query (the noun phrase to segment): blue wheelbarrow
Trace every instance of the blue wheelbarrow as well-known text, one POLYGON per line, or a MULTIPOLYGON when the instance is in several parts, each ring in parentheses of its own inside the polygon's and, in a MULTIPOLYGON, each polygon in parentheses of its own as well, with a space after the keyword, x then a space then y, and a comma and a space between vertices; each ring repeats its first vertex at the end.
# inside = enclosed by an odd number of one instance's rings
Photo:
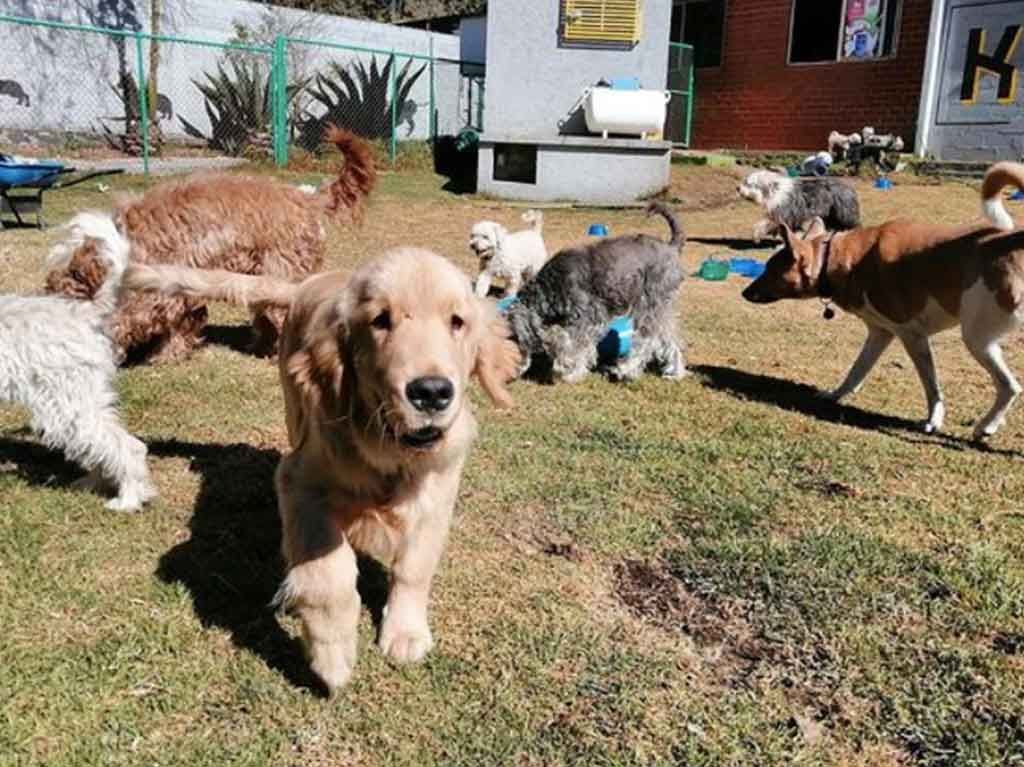
MULTIPOLYGON (((27 161, 0 154, 0 214, 13 214, 17 226, 28 226, 22 216, 35 213, 37 228, 44 228, 43 209, 43 193, 49 190, 67 188, 97 177, 123 173, 124 169, 97 170, 76 175, 76 169, 55 161, 27 161)), ((12 224, 5 221, 0 215, 0 228, 6 228, 12 224)))

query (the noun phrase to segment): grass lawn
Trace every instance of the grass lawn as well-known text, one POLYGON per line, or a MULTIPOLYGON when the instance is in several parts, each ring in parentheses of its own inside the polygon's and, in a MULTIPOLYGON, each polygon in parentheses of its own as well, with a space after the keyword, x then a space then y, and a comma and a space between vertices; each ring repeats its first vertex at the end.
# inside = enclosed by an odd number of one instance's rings
MULTIPOLYGON (((421 667, 393 669, 375 649, 372 613, 384 597, 383 575, 366 568, 360 658, 352 684, 329 702, 310 691, 293 620, 275 616, 267 606, 282 575, 271 473, 287 443, 275 365, 231 349, 244 313, 216 307, 212 343, 183 365, 129 368, 120 379, 125 421, 147 443, 161 498, 139 516, 106 512, 101 499, 68 490, 78 471, 34 443, 19 409, 0 410, 0 765, 628 765, 1007 765, 1024 763, 1024 412, 1019 408, 988 450, 969 443, 971 425, 990 405, 991 384, 951 332, 934 343, 949 408, 946 434, 926 438, 915 426, 924 415, 923 393, 908 358, 894 346, 862 391, 845 406, 823 404, 813 394, 838 382, 864 339, 860 322, 842 315, 826 323, 816 302, 754 307, 739 298, 745 279, 685 283, 679 309, 694 374, 680 383, 649 378, 625 387, 592 377, 578 386, 514 383, 515 410, 500 413, 476 395, 482 433, 466 470, 450 542, 431 605, 436 648, 421 667)), ((435 175, 385 174, 362 229, 332 232, 330 264, 352 265, 395 244, 433 247, 469 269, 468 228, 481 217, 514 224, 521 210, 446 194, 435 175)), ((737 178, 726 170, 677 166, 674 188, 691 241, 684 254, 690 272, 707 256, 743 246, 759 211, 732 198, 737 178)), ((950 223, 973 219, 978 207, 976 188, 903 179, 887 194, 859 185, 867 222, 904 214, 950 223)), ((0 232, 0 284, 4 292, 36 290, 42 283, 42 258, 55 232, 0 232)), ((616 232, 665 230, 641 213, 553 209, 546 212, 546 237, 552 250, 580 239, 593 220, 616 232)), ((110 197, 87 185, 46 199, 50 221, 109 203, 110 197)), ((1024 375, 1019 335, 1005 344, 1009 364, 1024 375)), ((107 180, 116 192, 141 188, 142 182, 120 177, 107 180)))

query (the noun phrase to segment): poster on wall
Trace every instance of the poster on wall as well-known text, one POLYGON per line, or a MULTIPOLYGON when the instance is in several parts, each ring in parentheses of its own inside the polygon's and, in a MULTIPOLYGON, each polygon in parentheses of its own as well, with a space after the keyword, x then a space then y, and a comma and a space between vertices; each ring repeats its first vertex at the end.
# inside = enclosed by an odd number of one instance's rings
POLYGON ((980 124, 987 125, 1024 123, 1024 98, 1021 93, 1021 74, 1024 67, 1024 0, 1005 0, 979 3, 964 0, 949 7, 943 42, 942 75, 936 121, 937 125, 962 124, 980 124))
POLYGON ((877 58, 882 54, 885 25, 885 0, 847 0, 843 26, 842 56, 846 59, 859 60, 877 58))

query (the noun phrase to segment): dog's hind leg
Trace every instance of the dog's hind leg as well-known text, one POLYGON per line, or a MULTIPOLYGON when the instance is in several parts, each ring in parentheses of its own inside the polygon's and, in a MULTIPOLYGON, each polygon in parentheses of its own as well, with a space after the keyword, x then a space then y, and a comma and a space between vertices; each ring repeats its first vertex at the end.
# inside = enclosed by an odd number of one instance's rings
POLYGON ((926 395, 928 413, 928 417, 923 427, 926 433, 934 433, 942 429, 945 413, 945 407, 934 363, 930 341, 927 335, 915 333, 906 333, 900 338, 917 371, 926 395))
POLYGON ((1003 310, 996 302, 995 298, 983 285, 977 284, 965 293, 962 311, 962 336, 968 349, 974 357, 990 375, 996 390, 995 400, 989 411, 974 428, 974 439, 983 439, 994 435, 1002 426, 1011 407, 1022 391, 1022 387, 1005 362, 999 340, 1021 323, 1016 316, 1003 310))
POLYGON ((850 369, 846 377, 839 387, 829 392, 820 393, 819 397, 833 401, 838 401, 849 395, 856 393, 881 356, 890 345, 894 337, 893 333, 882 328, 869 326, 867 338, 857 358, 850 369))
POLYGON ((282 551, 288 567, 288 572, 274 599, 275 606, 298 615, 301 621, 304 644, 311 668, 331 693, 345 684, 351 676, 356 660, 358 633, 357 628, 361 602, 357 588, 358 567, 355 553, 326 507, 326 498, 312 492, 296 497, 295 485, 288 476, 294 469, 290 455, 281 461, 276 478, 282 527, 282 551))
POLYGON ((580 328, 571 333, 565 328, 554 326, 545 333, 545 349, 552 361, 552 373, 554 378, 569 383, 577 383, 587 376, 592 369, 597 366, 598 359, 597 342, 605 328, 580 328))
POLYGON ((81 489, 100 490, 110 486, 116 489, 117 495, 106 504, 108 509, 120 511, 137 511, 156 495, 146 464, 147 450, 144 444, 125 430, 113 405, 116 396, 110 388, 108 379, 98 371, 88 370, 89 375, 67 389, 82 394, 82 399, 73 402, 54 396, 38 402, 33 408, 33 425, 42 435, 45 443, 52 447, 61 449, 69 459, 83 466, 90 473, 75 485, 81 489))

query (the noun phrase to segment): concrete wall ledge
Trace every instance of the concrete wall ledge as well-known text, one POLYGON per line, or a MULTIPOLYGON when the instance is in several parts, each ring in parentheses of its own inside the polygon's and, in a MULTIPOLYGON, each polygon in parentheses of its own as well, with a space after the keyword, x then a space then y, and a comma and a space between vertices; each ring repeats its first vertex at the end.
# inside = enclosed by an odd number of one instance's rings
POLYGON ((551 147, 581 148, 598 151, 605 149, 616 151, 631 150, 662 153, 670 151, 673 146, 671 142, 656 140, 646 140, 638 138, 610 137, 606 139, 596 135, 588 136, 567 135, 542 138, 534 138, 518 136, 505 136, 498 134, 485 133, 479 138, 481 145, 508 144, 534 145, 540 148, 551 147))

